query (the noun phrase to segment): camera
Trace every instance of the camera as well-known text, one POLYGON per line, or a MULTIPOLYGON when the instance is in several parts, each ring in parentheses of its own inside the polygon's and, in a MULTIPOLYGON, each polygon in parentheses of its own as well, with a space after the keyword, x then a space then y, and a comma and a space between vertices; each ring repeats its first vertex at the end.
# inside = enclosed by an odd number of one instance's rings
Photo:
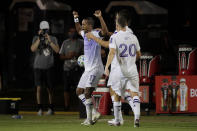
POLYGON ((40 40, 41 41, 45 41, 45 35, 48 34, 49 30, 47 29, 43 29, 40 34, 39 36, 40 40))

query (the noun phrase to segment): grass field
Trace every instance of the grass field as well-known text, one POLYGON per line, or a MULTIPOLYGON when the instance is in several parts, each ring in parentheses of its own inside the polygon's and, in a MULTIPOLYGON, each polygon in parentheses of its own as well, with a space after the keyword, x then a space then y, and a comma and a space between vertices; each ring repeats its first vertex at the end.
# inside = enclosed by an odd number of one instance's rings
POLYGON ((124 121, 125 119, 124 125, 119 127, 114 127, 107 125, 107 120, 111 119, 113 117, 111 116, 102 116, 102 117, 95 125, 87 127, 85 126, 80 125, 80 124, 83 120, 84 119, 79 119, 79 115, 75 114, 76 115, 62 115, 60 114, 52 116, 44 116, 40 117, 40 116, 24 114, 22 119, 15 119, 11 118, 11 115, 0 115, 0 131, 132 131, 130 130, 135 131, 135 130, 140 131, 190 131, 197 131, 197 116, 142 116, 141 119, 140 128, 134 128, 133 125, 133 116, 124 116, 124 121))

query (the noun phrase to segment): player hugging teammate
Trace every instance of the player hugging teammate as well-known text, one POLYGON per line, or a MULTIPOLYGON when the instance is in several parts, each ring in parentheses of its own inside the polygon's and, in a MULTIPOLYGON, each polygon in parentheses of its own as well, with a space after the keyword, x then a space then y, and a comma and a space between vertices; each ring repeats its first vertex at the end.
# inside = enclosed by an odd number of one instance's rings
MULTIPOLYGON (((115 119, 108 121, 108 124, 114 126, 119 126, 123 124, 123 120, 121 110, 121 104, 120 99, 123 98, 128 102, 132 109, 134 113, 134 127, 139 127, 140 111, 139 87, 139 78, 137 68, 135 63, 137 58, 138 60, 141 55, 140 50, 140 46, 137 37, 133 34, 132 30, 128 26, 130 21, 129 14, 126 10, 122 10, 116 14, 116 31, 113 33, 108 32, 105 22, 101 16, 101 12, 96 11, 95 13, 99 19, 101 23, 102 29, 102 35, 111 35, 110 41, 103 41, 98 35, 98 34, 93 31, 89 30, 90 31, 81 32, 81 34, 84 39, 84 53, 91 47, 86 46, 85 42, 91 42, 95 43, 100 49, 100 45, 109 48, 109 52, 107 61, 105 69, 105 75, 109 76, 108 85, 110 88, 110 94, 112 99, 114 111, 114 115, 115 119), (109 67, 111 63, 111 70, 109 74, 109 67), (128 89, 128 92, 124 91, 128 89)), ((94 89, 90 88, 90 93, 87 98, 82 97, 82 93, 78 96, 86 106, 86 111, 88 111, 87 106, 90 102, 91 108, 92 106, 91 94, 94 89)), ((91 125, 94 123, 90 117, 88 116, 92 114, 87 112, 87 119, 83 124, 86 125, 91 125)), ((99 75, 94 76, 95 84, 99 80, 95 80, 95 76, 97 78, 101 76, 100 74, 103 70, 99 69, 99 75)), ((75 12, 73 12, 74 16, 75 23, 79 21, 77 16, 75 12)), ((86 65, 90 60, 86 55, 85 60, 85 71, 86 69, 86 65)), ((87 87, 97 87, 92 85, 86 86, 88 82, 84 85, 86 94, 87 87)), ((84 20, 82 22, 82 27, 86 26, 84 20)), ((90 74, 95 72, 95 70, 89 70, 90 74)), ((94 77, 90 75, 85 78, 90 77, 88 78, 94 77)), ((86 70, 82 76, 83 79, 86 70)), ((76 24, 76 28, 78 28, 78 24, 76 24)), ((90 55, 94 55, 93 51, 90 55)), ((82 86, 77 87, 82 88, 82 86)), ((81 79, 79 83, 80 85, 81 79)))

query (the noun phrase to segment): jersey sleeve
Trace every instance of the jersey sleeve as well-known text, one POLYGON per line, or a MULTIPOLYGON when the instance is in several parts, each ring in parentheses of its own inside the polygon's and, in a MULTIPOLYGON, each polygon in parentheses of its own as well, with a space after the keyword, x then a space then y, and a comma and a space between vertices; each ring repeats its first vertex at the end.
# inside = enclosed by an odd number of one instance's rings
POLYGON ((140 47, 139 42, 136 36, 136 50, 139 51, 140 51, 140 47))
POLYGON ((109 48, 113 48, 116 49, 116 47, 115 38, 113 34, 110 38, 109 43, 109 48))
POLYGON ((100 30, 95 30, 92 32, 95 37, 99 38, 103 38, 102 34, 100 30))
POLYGON ((85 34, 84 29, 83 31, 82 29, 80 33, 84 40, 85 34))

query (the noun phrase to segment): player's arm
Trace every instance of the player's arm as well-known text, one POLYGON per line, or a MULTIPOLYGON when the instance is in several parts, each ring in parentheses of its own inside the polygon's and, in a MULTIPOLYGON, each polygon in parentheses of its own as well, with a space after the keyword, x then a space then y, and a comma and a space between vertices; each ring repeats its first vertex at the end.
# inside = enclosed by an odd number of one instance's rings
POLYGON ((136 60, 139 60, 141 56, 141 51, 136 51, 136 60))
POLYGON ((81 35, 81 30, 82 30, 81 26, 79 22, 79 17, 78 12, 74 11, 73 12, 74 20, 76 29, 79 35, 81 35))
POLYGON ((98 43, 102 46, 106 48, 109 48, 109 41, 105 41, 99 38, 98 38, 95 36, 90 32, 88 33, 86 33, 86 37, 89 39, 93 39, 94 41, 98 43))
POLYGON ((96 10, 94 14, 99 20, 100 21, 102 30, 101 31, 102 35, 108 35, 108 29, 104 20, 102 16, 102 14, 100 10, 96 10))
POLYGON ((107 62, 105 68, 105 73, 108 77, 109 75, 109 68, 110 64, 111 64, 116 52, 115 48, 110 48, 109 54, 108 55, 107 62))
POLYGON ((139 60, 141 56, 141 54, 139 42, 136 36, 136 60, 139 60))

